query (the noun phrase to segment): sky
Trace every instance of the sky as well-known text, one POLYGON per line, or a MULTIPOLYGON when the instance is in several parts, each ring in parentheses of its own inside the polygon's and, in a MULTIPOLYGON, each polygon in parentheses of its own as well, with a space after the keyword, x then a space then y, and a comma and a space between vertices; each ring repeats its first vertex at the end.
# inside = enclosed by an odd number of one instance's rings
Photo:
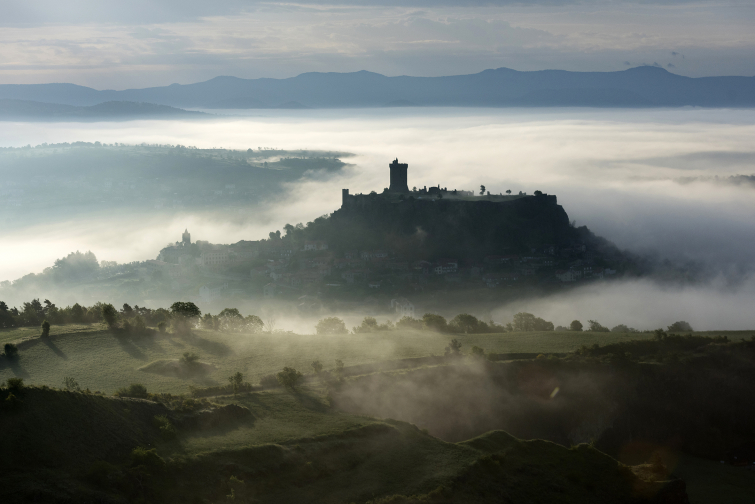
POLYGON ((356 0, 280 2, 229 0, 215 3, 204 0, 83 0, 62 2, 55 0, 0 0, 0 84, 67 82, 103 89, 125 89, 204 81, 219 75, 286 78, 310 71, 352 72, 364 69, 388 75, 436 76, 475 73, 490 68, 506 67, 524 71, 550 69, 578 71, 616 71, 645 64, 656 65, 685 76, 755 75, 755 2, 742 0, 721 1, 667 0, 661 2, 610 0, 463 1, 459 0, 362 1, 356 0))

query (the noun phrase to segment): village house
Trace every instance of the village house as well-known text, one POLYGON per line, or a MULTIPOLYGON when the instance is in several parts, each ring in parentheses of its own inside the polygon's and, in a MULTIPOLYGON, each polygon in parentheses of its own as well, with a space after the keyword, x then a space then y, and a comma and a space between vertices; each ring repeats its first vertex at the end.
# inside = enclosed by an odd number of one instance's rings
POLYGON ((307 240, 304 245, 303 250, 306 251, 311 251, 328 250, 328 245, 326 241, 320 240, 311 241, 307 240))
POLYGON ((441 259, 435 264, 434 269, 435 274, 440 275, 448 274, 452 273, 456 273, 458 269, 458 261, 450 259, 441 259))
POLYGON ((229 263, 229 255, 228 251, 223 249, 224 250, 218 250, 206 251, 201 253, 200 258, 203 267, 213 267, 225 265, 229 263))
POLYGON ((415 308, 413 304, 407 299, 402 297, 402 298, 391 299, 391 307, 396 313, 400 317, 410 317, 414 318, 415 314, 415 308))

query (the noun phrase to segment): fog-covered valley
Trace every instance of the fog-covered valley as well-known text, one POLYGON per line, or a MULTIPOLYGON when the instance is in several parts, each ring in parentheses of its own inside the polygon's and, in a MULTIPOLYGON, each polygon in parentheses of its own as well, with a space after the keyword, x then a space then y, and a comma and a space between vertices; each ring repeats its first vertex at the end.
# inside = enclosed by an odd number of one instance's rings
POLYGON ((755 241, 750 176, 755 172, 755 149, 752 145, 754 112, 747 110, 641 110, 411 109, 235 112, 213 121, 137 121, 113 123, 0 123, 3 141, 2 160, 1 263, 0 278, 10 281, 45 268, 74 250, 91 250, 100 261, 132 262, 155 258, 162 247, 177 240, 187 227, 195 240, 223 243, 260 239, 289 223, 308 222, 340 207, 340 188, 356 193, 381 192, 388 184, 387 162, 396 157, 409 164, 409 187, 439 186, 476 191, 483 184, 490 193, 542 191, 556 196, 570 218, 627 251, 677 272, 620 286, 615 279, 604 289, 598 285, 545 301, 521 300, 492 311, 510 315, 522 309, 552 313, 570 312, 587 319, 594 299, 614 299, 615 323, 638 318, 646 328, 663 324, 662 313, 696 314, 695 306, 716 307, 721 288, 727 290, 727 315, 718 317, 714 308, 697 326, 737 329, 748 325, 747 307, 751 300, 752 245, 755 241), (621 303, 621 293, 632 291, 643 302, 621 303), (99 142, 108 146, 51 146, 66 142, 99 142))

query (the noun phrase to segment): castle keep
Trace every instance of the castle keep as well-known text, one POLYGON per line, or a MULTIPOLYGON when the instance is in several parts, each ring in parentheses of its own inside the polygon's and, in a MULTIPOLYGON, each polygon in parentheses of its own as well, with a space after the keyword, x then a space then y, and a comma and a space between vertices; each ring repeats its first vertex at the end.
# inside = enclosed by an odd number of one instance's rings
POLYGON ((389 165, 390 171, 390 182, 389 191, 394 192, 408 193, 409 191, 407 181, 408 163, 399 163, 397 158, 389 165))

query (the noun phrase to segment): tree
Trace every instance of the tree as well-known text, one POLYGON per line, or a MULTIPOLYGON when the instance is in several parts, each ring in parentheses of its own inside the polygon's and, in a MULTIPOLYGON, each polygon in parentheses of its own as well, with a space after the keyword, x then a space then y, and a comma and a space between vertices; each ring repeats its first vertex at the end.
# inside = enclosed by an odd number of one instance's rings
POLYGON ((486 187, 483 185, 481 185, 480 188, 480 195, 484 195, 486 191, 486 187))
POLYGON ((688 322, 684 321, 677 321, 667 327, 668 333, 679 333, 683 332, 690 333, 694 331, 692 327, 688 322))
POLYGON ((133 322, 133 331, 138 334, 143 334, 146 330, 146 324, 144 318, 140 315, 135 315, 133 322))
POLYGON ((262 332, 264 327, 264 323, 260 317, 256 315, 250 315, 244 318, 243 324, 246 331, 254 334, 262 332))
POLYGON ((180 360, 181 363, 187 366, 193 366, 197 364, 199 360, 199 356, 195 353, 191 352, 184 352, 182 357, 180 360))
POLYGON ((323 367, 322 363, 318 360, 313 361, 311 364, 312 369, 315 374, 319 374, 322 371, 323 367))
POLYGON ((317 322, 316 329, 317 334, 321 334, 325 335, 332 334, 344 334, 348 333, 348 331, 343 320, 337 317, 327 317, 317 322))
POLYGON ((294 389, 299 382, 303 377, 302 373, 298 372, 296 369, 288 367, 284 367, 283 370, 276 375, 279 383, 283 386, 290 389, 294 389))
POLYGON ((553 323, 525 312, 520 312, 513 316, 512 328, 514 332, 553 331, 554 327, 553 323))
POLYGON ((237 308, 226 308, 217 315, 220 325, 220 329, 227 332, 237 332, 242 329, 244 319, 237 308))
POLYGON ((461 350, 462 344, 456 339, 452 339, 448 346, 445 347, 445 356, 461 356, 461 350))
POLYGON ((70 391, 77 392, 81 390, 79 385, 77 381, 72 377, 64 377, 63 383, 66 390, 70 391))
POLYGON ((50 329, 50 323, 46 320, 44 320, 41 325, 42 332, 41 336, 44 337, 49 337, 50 329))
POLYGON ((412 329, 421 330, 423 326, 423 322, 421 319, 417 319, 409 316, 405 316, 396 322, 396 329, 412 329))
POLYGON ((181 301, 173 303, 170 307, 174 329, 178 334, 188 334, 198 318, 201 317, 201 310, 192 302, 179 302, 181 301))
POLYGON ((536 196, 541 196, 543 195, 542 191, 536 190, 534 192, 535 197, 536 196))
POLYGON ((101 314, 107 325, 111 328, 117 327, 117 322, 118 312, 112 304, 103 304, 101 314))
POLYGON ((487 324, 468 314, 459 314, 448 323, 448 328, 451 332, 466 333, 480 333, 487 332, 488 328, 487 324))
POLYGON ((512 191, 509 189, 510 190, 506 190, 506 194, 509 195, 510 195, 512 191))
POLYGON ((228 378, 228 380, 231 385, 234 395, 237 395, 238 392, 243 383, 243 375, 241 372, 237 372, 228 378))
POLYGON ((591 332, 610 332, 610 330, 606 327, 601 325, 598 321, 592 320, 588 320, 589 330, 591 332))
POLYGON ((4 346, 4 354, 6 358, 12 360, 17 358, 18 356, 18 349, 16 345, 12 343, 6 343, 4 346))
POLYGON ((570 324, 569 329, 571 331, 581 331, 583 330, 583 326, 581 322, 577 320, 573 320, 570 324))
POLYGON ((423 315, 422 321, 424 328, 428 330, 439 332, 447 332, 447 323, 445 318, 437 314, 427 313, 423 315))
POLYGON ((165 333, 167 328, 166 322, 162 321, 157 324, 158 331, 161 333, 165 333))

